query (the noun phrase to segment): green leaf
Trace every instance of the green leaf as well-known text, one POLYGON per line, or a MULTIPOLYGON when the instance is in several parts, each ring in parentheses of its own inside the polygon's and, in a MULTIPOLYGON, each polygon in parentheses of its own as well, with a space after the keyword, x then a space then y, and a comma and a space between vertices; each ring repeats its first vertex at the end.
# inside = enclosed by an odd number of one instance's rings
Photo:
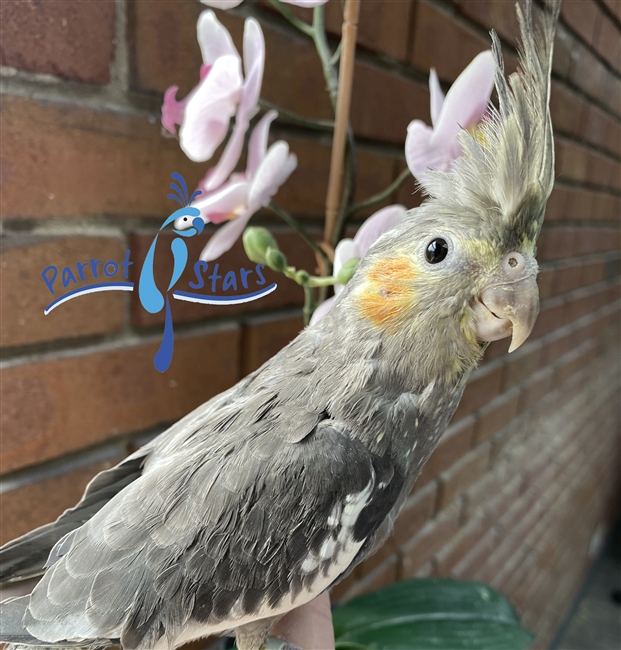
POLYGON ((355 599, 334 611, 333 618, 336 639, 340 647, 346 648, 349 643, 359 644, 378 650, 462 650, 525 650, 533 640, 532 634, 522 627, 512 606, 500 592, 481 583, 438 578, 429 578, 404 581, 355 599))

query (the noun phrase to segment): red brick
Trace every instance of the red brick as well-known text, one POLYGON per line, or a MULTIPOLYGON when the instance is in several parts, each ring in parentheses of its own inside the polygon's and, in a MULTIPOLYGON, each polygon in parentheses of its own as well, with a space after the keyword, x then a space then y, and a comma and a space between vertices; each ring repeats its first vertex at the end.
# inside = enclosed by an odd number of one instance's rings
MULTIPOLYGON (((361 3, 357 37, 357 45, 401 60, 406 58, 411 16, 415 4, 415 0, 401 0, 388 4, 381 2, 366 1, 361 3)), ((330 0, 326 6, 326 29, 335 36, 340 36, 343 22, 343 10, 340 0, 330 0)), ((307 9, 308 23, 312 20, 312 12, 307 9)))
MULTIPOLYGON (((113 260, 119 263, 125 258, 125 248, 120 239, 111 237, 74 236, 70 237, 45 237, 23 234, 7 235, 1 240, 3 286, 1 321, 1 346, 17 346, 39 342, 102 334, 121 330, 126 299, 120 292, 105 292, 87 295, 65 303, 44 316, 44 308, 56 298, 71 289, 92 283, 91 275, 87 277, 88 282, 81 282, 75 265, 77 261, 87 262, 92 258, 105 261, 113 260), (54 286, 55 294, 51 294, 40 275, 50 264, 57 267, 58 276, 54 286), (62 269, 70 265, 79 285, 71 284, 64 290, 62 284, 62 269)), ((115 279, 122 280, 123 274, 121 269, 115 279)))
POLYGON ((22 70, 41 73, 48 73, 72 80, 102 84, 110 82, 110 66, 114 57, 115 2, 111 0, 100 0, 96 2, 77 2, 58 0, 51 2, 38 2, 31 0, 3 0, 0 15, 1 64, 22 70))
POLYGON ((608 8, 617 18, 621 24, 621 2, 618 0, 602 0, 608 8))
POLYGON ((621 115, 621 78, 606 70, 604 74, 604 85, 606 89, 606 92, 601 94, 599 98, 602 103, 614 114, 618 117, 621 115))
POLYGON ((502 380, 502 367, 497 364, 484 365, 474 371, 465 389, 459 405, 453 417, 453 421, 457 421, 461 418, 473 412, 491 400, 499 394, 502 380))
POLYGON ((552 290, 552 295, 558 295, 572 291, 582 286, 582 266, 578 264, 573 264, 567 263, 557 268, 554 278, 552 290))
POLYGON ((595 218, 604 221, 612 221, 617 222, 620 214, 621 214, 621 199, 620 197, 605 193, 598 193, 596 196, 596 200, 594 208, 595 218))
POLYGON ((461 13, 480 24, 487 30, 494 29, 503 39, 515 46, 517 44, 519 33, 519 26, 515 9, 512 3, 500 2, 496 0, 456 0, 456 3, 461 13))
POLYGON ((436 558, 436 575, 445 577, 449 576, 452 569, 472 548, 489 530, 489 523, 484 519, 479 518, 470 522, 459 531, 448 544, 437 553, 436 558))
MULTIPOLYGON (((276 198, 279 203, 296 215, 322 217, 325 212, 325 206, 330 158, 330 149, 328 144, 304 138, 287 135, 286 139, 292 150, 298 157, 298 167, 289 179, 281 188, 276 198)), ((395 177, 395 165, 397 161, 391 157, 374 152, 370 152, 359 148, 356 157, 357 186, 356 201, 364 199, 385 189, 395 177)), ((371 209, 360 214, 371 214, 371 209)))
MULTIPOLYGON (((270 309, 303 305, 303 291, 301 287, 281 274, 264 268, 262 272, 266 281, 265 286, 274 282, 279 286, 275 291, 261 299, 236 305, 207 305, 175 300, 172 307, 175 322, 186 322, 212 318, 229 318, 236 314, 263 312, 270 309)), ((179 290, 194 291, 211 294, 211 283, 207 278, 218 263, 218 274, 224 278, 228 272, 233 272, 239 284, 237 294, 262 288, 254 283, 258 276, 254 271, 256 265, 249 261, 244 251, 242 241, 238 240, 234 247, 215 262, 211 262, 203 277, 206 286, 199 290, 189 287, 189 282, 197 283, 193 266, 210 234, 205 237, 195 237, 187 240, 190 261, 176 286, 179 290), (247 280, 249 287, 246 291, 241 284, 240 268, 254 270, 247 280)), ((281 249, 291 264, 313 273, 316 268, 316 259, 313 251, 297 234, 273 228, 273 232, 281 249)), ((171 277, 173 264, 170 246, 173 235, 166 233, 159 236, 155 268, 155 277, 158 285, 164 287, 171 277)), ((132 255, 136 265, 132 268, 134 281, 138 280, 143 261, 152 242, 155 232, 133 234, 130 240, 132 255)), ((164 323, 164 312, 150 314, 141 306, 137 292, 132 293, 132 323, 141 327, 164 323)), ((218 280, 215 295, 226 295, 232 291, 222 292, 222 280, 218 280)))
POLYGON ((573 64, 572 52, 575 46, 575 39, 572 35, 561 23, 557 25, 554 47, 553 66, 553 71, 561 77, 565 78, 569 77, 573 64))
POLYGON ((487 443, 477 447, 440 476, 440 488, 438 506, 438 510, 443 510, 456 499, 482 475, 488 465, 490 454, 490 445, 487 443))
POLYGON ((352 93, 351 122, 355 133, 360 136, 394 143, 403 146, 407 132, 407 126, 414 119, 420 119, 430 125, 429 95, 427 86, 412 81, 398 75, 389 73, 382 69, 365 63, 356 65, 352 93))
POLYGON ((507 363, 504 368, 503 375, 503 391, 520 384, 529 378, 539 367, 542 351, 542 345, 538 342, 528 342, 517 351, 510 355, 507 363))
POLYGON ((437 477, 441 473, 448 469, 461 458, 464 457, 471 448, 472 436, 474 430, 475 420, 473 416, 469 416, 451 425, 442 437, 438 445, 424 466, 422 472, 415 485, 416 488, 421 487, 437 477))
POLYGON ((475 431, 475 440, 477 444, 487 439, 499 431, 510 422, 517 414, 517 410, 519 395, 519 391, 513 390, 500 396, 481 409, 479 418, 475 431))
POLYGON ((403 545, 417 533, 431 518, 436 510, 436 506, 438 490, 437 484, 432 483, 415 492, 406 502, 394 525, 393 534, 394 541, 396 545, 395 549, 403 545))
POLYGON ((587 177, 589 154, 588 148, 566 140, 562 142, 562 155, 557 165, 557 174, 561 176, 563 180, 571 180, 584 182, 587 177))
POLYGON ((352 588, 341 597, 341 602, 346 602, 354 597, 380 589, 394 583, 398 577, 398 562, 395 556, 389 558, 381 565, 361 580, 357 580, 352 588))
POLYGON ((459 528, 461 504, 455 503, 449 508, 445 510, 436 518, 428 523, 416 536, 412 541, 403 547, 403 554, 401 575, 402 579, 414 576, 420 568, 424 566, 432 556, 450 540, 459 528))
POLYGON ((49 459, 123 433, 141 430, 174 421, 211 397, 234 384, 238 377, 239 331, 230 327, 204 334, 176 337, 174 356, 170 369, 165 373, 159 373, 153 366, 153 357, 160 344, 159 338, 154 342, 56 358, 24 361, 3 369, 2 396, 2 471, 6 472, 49 459))
POLYGON ((549 267, 540 269, 537 279, 539 294, 540 301, 544 300, 552 296, 552 289, 554 278, 556 272, 554 268, 549 267))
POLYGON ((579 97, 565 86, 553 80, 551 90, 550 105, 550 109, 554 130, 559 131, 574 136, 578 134, 583 113, 586 105, 579 97))
POLYGON ((569 75, 570 80, 587 94, 597 100, 604 102, 610 99, 611 88, 610 81, 610 76, 603 63, 586 47, 578 42, 574 42, 571 50, 572 62, 569 75))
POLYGON ((615 69, 621 73, 621 34, 617 26, 607 17, 603 17, 595 46, 602 57, 615 69))
POLYGON ((553 298, 541 304, 540 312, 530 337, 533 340, 558 328, 566 324, 565 318, 566 314, 565 304, 563 298, 553 298))
POLYGON ((608 150, 618 156, 621 148, 621 125, 606 113, 594 105, 586 105, 581 117, 580 132, 584 138, 597 146, 608 150))
POLYGON ((7 491, 0 495, 0 545, 5 543, 55 519, 67 509, 74 506, 80 499, 87 484, 95 474, 111 467, 122 459, 120 456, 110 460, 94 463, 81 467, 67 470, 60 474, 7 491))
POLYGON ((618 183, 616 179, 619 176, 621 167, 616 162, 606 155, 594 151, 590 151, 588 157, 588 163, 586 177, 586 181, 591 184, 599 186, 604 188, 617 189, 618 183))
POLYGON ((167 198, 171 172, 176 170, 184 175, 189 187, 195 187, 206 168, 190 163, 175 140, 163 138, 159 124, 150 122, 147 117, 61 104, 39 102, 22 97, 4 96, 2 109, 3 131, 3 218, 69 217, 82 219, 105 214, 166 217, 172 212, 171 203, 167 198), (36 169, 36 183, 33 188, 33 169, 36 169))
POLYGON ((521 412, 529 408, 547 394, 552 385, 553 369, 546 368, 532 376, 527 385, 523 388, 519 404, 519 411, 521 412))
POLYGON ((482 51, 490 48, 491 44, 489 40, 481 38, 476 32, 470 30, 454 20, 449 14, 424 0, 420 0, 417 5, 417 10, 415 22, 414 45, 412 57, 412 64, 426 71, 432 67, 436 68, 439 78, 453 82, 473 58, 482 51), (447 47, 448 42, 451 46, 447 47))
POLYGON ((561 10, 561 20, 589 44, 593 44, 598 33, 602 15, 595 3, 590 1, 580 0, 566 0, 562 3, 561 10))
POLYGON ((244 322, 242 329, 242 350, 241 357, 243 361, 242 374, 246 375, 255 370, 272 357, 297 336, 304 326, 302 315, 295 317, 260 317, 244 322))

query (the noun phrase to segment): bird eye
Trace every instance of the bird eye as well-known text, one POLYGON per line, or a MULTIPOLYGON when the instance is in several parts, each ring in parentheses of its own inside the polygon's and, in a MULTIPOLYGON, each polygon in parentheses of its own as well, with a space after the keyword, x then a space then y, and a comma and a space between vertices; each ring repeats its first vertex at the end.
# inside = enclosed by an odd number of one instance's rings
POLYGON ((183 217, 183 221, 186 222, 187 222, 188 218, 187 217, 183 217))
POLYGON ((446 257, 448 253, 448 245, 445 239, 437 238, 430 242, 427 246, 425 253, 426 260, 431 264, 436 264, 442 262, 446 257))

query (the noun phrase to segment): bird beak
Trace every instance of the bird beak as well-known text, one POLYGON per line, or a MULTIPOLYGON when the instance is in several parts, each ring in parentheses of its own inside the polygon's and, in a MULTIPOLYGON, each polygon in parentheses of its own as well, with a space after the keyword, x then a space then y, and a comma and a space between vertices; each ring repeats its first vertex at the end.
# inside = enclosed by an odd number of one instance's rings
MULTIPOLYGON (((492 284, 484 290, 473 305, 477 334, 480 340, 486 342, 498 340, 509 336, 513 337, 508 352, 514 352, 526 341, 534 326, 539 310, 539 297, 535 274, 531 272, 516 279, 506 276, 506 281, 492 284)), ((503 275, 508 276, 515 275, 512 268, 504 264, 505 270, 503 275)), ((527 270, 520 264, 522 272, 527 270)))

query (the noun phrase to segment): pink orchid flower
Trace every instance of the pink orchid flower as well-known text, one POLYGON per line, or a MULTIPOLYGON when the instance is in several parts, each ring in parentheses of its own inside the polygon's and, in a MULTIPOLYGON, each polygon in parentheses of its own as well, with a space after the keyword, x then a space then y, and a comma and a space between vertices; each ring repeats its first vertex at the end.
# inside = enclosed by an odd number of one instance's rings
MULTIPOLYGON (((215 8, 224 10, 236 7, 241 4, 243 0, 201 0, 201 3, 215 8)), ((310 8, 325 4, 328 0, 280 0, 283 2, 303 7, 310 8)))
MULTIPOLYGON (((392 205, 379 210, 366 220, 357 232, 353 239, 343 239, 336 245, 333 268, 333 275, 336 277, 347 261, 356 258, 363 258, 374 243, 382 234, 399 223, 406 216, 407 210, 403 205, 392 205)), ((328 299, 319 305, 312 315, 310 323, 312 325, 322 319, 332 308, 344 288, 342 284, 336 283, 334 287, 335 296, 328 299)))
POLYGON ((230 35, 211 10, 202 12, 197 25, 197 34, 202 53, 201 80, 197 87, 181 102, 176 99, 177 85, 166 90, 162 112, 162 125, 171 132, 175 134, 175 126, 180 125, 179 135, 181 148, 192 161, 201 162, 208 160, 226 137, 231 117, 236 116, 234 129, 217 166, 213 169, 209 179, 209 190, 218 187, 225 180, 238 163, 243 146, 244 137, 251 119, 257 111, 264 67, 265 47, 262 31, 257 21, 251 18, 246 20, 243 41, 245 80, 241 73, 241 59, 233 43, 230 35))
MULTIPOLYGON (((269 111, 256 125, 249 139, 247 165, 245 173, 233 173, 227 182, 215 191, 208 192, 206 196, 192 203, 201 211, 201 216, 205 222, 218 223, 226 222, 210 239, 200 255, 200 260, 209 261, 216 259, 231 248, 242 233, 251 216, 267 204, 297 166, 297 157, 289 152, 288 144, 281 140, 267 147, 270 124, 277 116, 277 111, 269 111)), ((184 229, 192 225, 182 217, 175 222, 175 228, 184 229)))
POLYGON ((457 137, 462 129, 473 130, 485 115, 493 86, 496 68, 492 52, 488 50, 476 56, 466 69, 462 72, 444 97, 435 70, 431 70, 429 83, 431 99, 431 117, 433 129, 419 120, 412 121, 408 126, 405 150, 408 167, 415 178, 420 182, 424 181, 426 170, 431 169, 444 171, 449 168, 452 162, 461 155, 461 146, 457 137))

